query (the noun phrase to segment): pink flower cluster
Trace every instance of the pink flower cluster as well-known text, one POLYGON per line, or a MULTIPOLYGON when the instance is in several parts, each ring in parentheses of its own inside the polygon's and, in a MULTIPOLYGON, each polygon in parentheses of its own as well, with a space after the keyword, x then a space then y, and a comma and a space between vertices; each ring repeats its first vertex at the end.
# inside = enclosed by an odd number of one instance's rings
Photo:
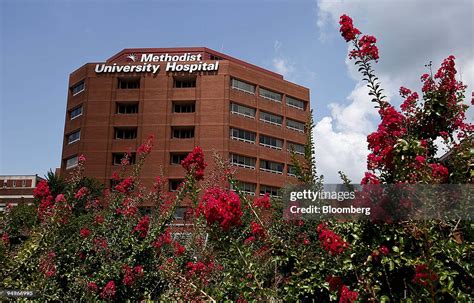
POLYGON ((202 180, 204 176, 204 170, 207 165, 204 160, 204 155, 201 147, 196 146, 198 147, 194 147, 193 151, 187 155, 187 157, 180 163, 183 167, 188 173, 192 173, 196 180, 202 180))
POLYGON ((436 282, 438 278, 437 274, 430 269, 428 267, 426 264, 420 264, 422 265, 417 265, 415 269, 415 274, 412 280, 413 283, 416 283, 425 286, 429 286, 427 285, 433 282, 436 282))
POLYGON ((240 199, 238 195, 231 191, 225 191, 217 187, 214 187, 207 190, 203 196, 197 208, 197 215, 203 215, 206 219, 208 226, 217 222, 224 231, 228 230, 233 226, 239 226, 241 223, 242 212, 240 199))
POLYGON ((212 261, 207 264, 203 263, 205 262, 197 261, 199 262, 188 262, 186 265, 186 269, 188 270, 187 275, 189 277, 195 277, 197 276, 204 284, 208 284, 209 282, 209 276, 213 271, 214 269, 218 269, 212 261))
POLYGON ((332 255, 337 255, 343 253, 345 249, 349 247, 349 244, 346 242, 338 235, 329 229, 328 229, 326 225, 322 223, 320 223, 317 228, 317 232, 319 233, 319 238, 318 238, 323 249, 330 253, 332 255))
POLYGON ((89 190, 87 187, 81 187, 75 195, 74 198, 76 199, 80 199, 85 196, 89 194, 90 191, 89 190))
POLYGON ((398 138, 402 137, 406 132, 406 128, 404 127, 405 117, 400 113, 390 104, 379 110, 382 120, 378 127, 377 131, 367 136, 368 146, 373 152, 368 155, 368 169, 393 169, 393 150, 398 138))
POLYGON ((349 59, 356 58, 371 60, 378 60, 379 58, 378 49, 376 45, 375 46, 376 40, 377 39, 373 36, 369 36, 365 35, 357 42, 359 49, 357 50, 352 50, 349 55, 349 59))
POLYGON ((132 232, 134 233, 138 233, 138 236, 141 238, 145 238, 147 235, 150 223, 150 219, 148 215, 142 217, 138 223, 134 228, 132 232))
POLYGON ((259 208, 265 209, 269 209, 271 207, 269 195, 267 192, 263 197, 260 197, 254 200, 253 206, 259 208))
POLYGON ((339 25, 340 24, 341 25, 340 30, 342 36, 346 41, 347 42, 351 41, 355 39, 357 35, 361 34, 361 33, 358 29, 353 26, 353 22, 351 18, 345 14, 340 17, 339 25))
POLYGON ((358 292, 352 291, 345 285, 343 285, 340 292, 340 298, 339 303, 352 303, 356 301, 357 301, 358 296, 358 292))
POLYGON ((129 177, 125 179, 115 186, 115 190, 116 190, 122 193, 127 193, 132 189, 134 182, 134 180, 132 176, 129 177))
POLYGON ((100 295, 101 298, 104 299, 111 299, 115 296, 116 292, 116 286, 114 281, 112 280, 105 285, 100 295))
POLYGON ((46 217, 51 215, 53 211, 54 203, 53 199, 54 199, 51 192, 47 181, 40 181, 34 191, 33 194, 35 198, 40 200, 37 212, 38 212, 38 216, 40 220, 44 220, 45 218, 46 217))
POLYGON ((143 266, 137 266, 133 267, 133 268, 128 265, 123 265, 122 269, 124 273, 123 284, 129 287, 133 286, 137 279, 138 278, 142 277, 144 273, 143 270, 143 266))
POLYGON ((151 134, 147 139, 147 141, 141 145, 139 147, 137 150, 137 156, 141 156, 142 157, 148 155, 151 151, 153 144, 153 140, 154 138, 151 134))

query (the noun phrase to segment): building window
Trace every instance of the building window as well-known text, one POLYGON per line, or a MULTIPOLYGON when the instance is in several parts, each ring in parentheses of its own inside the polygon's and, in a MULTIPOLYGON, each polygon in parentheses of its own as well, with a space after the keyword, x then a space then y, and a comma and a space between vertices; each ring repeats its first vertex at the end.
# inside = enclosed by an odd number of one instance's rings
POLYGON ((82 115, 83 111, 83 109, 82 105, 81 105, 77 107, 71 110, 70 110, 69 114, 70 118, 70 120, 72 120, 82 115))
POLYGON ((79 157, 75 156, 73 157, 72 157, 66 160, 66 169, 69 169, 74 167, 78 165, 78 158, 79 157))
POLYGON ((119 78, 118 81, 118 89, 139 89, 140 87, 140 78, 119 78))
POLYGON ((170 179, 169 182, 169 191, 172 192, 176 191, 182 183, 183 181, 183 179, 170 179))
POLYGON ((174 88, 191 88, 196 87, 196 78, 174 78, 174 88))
POLYGON ((112 164, 115 165, 120 165, 122 164, 122 160, 125 160, 126 157, 128 157, 128 163, 131 164, 135 164, 136 162, 136 153, 129 153, 123 152, 125 153, 112 153, 112 164))
POLYGON ((188 153, 171 153, 170 156, 170 164, 173 165, 181 165, 181 162, 187 157, 188 153))
POLYGON ((24 187, 27 187, 26 182, 26 180, 22 180, 22 185, 20 186, 24 187))
POLYGON ((213 54, 210 54, 210 60, 224 60, 224 59, 220 57, 213 54))
POLYGON ((260 134, 259 139, 260 146, 261 145, 267 147, 276 149, 281 150, 283 145, 283 140, 282 140, 272 137, 260 134))
POLYGON ((188 102, 173 102, 172 109, 174 113, 194 113, 195 111, 195 101, 190 101, 188 102))
POLYGON ((137 114, 139 105, 138 102, 117 102, 116 105, 116 113, 119 114, 137 114))
POLYGON ((260 170, 269 172, 273 173, 282 174, 284 165, 283 163, 275 162, 261 159, 260 162, 260 170))
POLYGON ((194 138, 194 127, 172 127, 172 138, 186 139, 190 138, 194 138))
POLYGON ((305 102, 303 101, 298 100, 294 98, 287 96, 286 97, 286 102, 289 107, 293 107, 301 110, 305 110, 305 102))
POLYGON ((231 128, 231 139, 242 141, 253 144, 255 143, 256 135, 254 132, 247 131, 239 129, 233 128, 231 128))
POLYGON ((271 91, 260 87, 259 89, 259 93, 260 97, 274 101, 279 102, 281 102, 282 98, 282 94, 271 91))
POLYGON ((231 113, 254 119, 256 111, 254 108, 252 108, 237 104, 238 103, 231 103, 231 108, 230 106, 231 113))
POLYGON ((12 187, 15 188, 17 187, 17 182, 18 181, 14 180, 12 182, 12 187))
POLYGON ((272 114, 267 112, 261 111, 260 112, 260 120, 264 122, 280 126, 282 125, 283 117, 281 116, 272 114))
POLYGON ((178 207, 175 209, 174 218, 176 220, 185 220, 188 209, 187 207, 178 207))
POLYGON ((256 159, 254 158, 248 157, 241 155, 234 154, 230 154, 230 163, 233 165, 251 169, 255 169, 256 163, 256 159))
POLYGON ((288 165, 287 168, 287 175, 289 176, 296 177, 296 167, 291 165, 288 165))
POLYGON ((235 79, 232 79, 231 84, 231 88, 234 89, 245 92, 245 93, 254 94, 255 94, 256 85, 250 84, 246 82, 235 79))
POLYGON ((287 142, 287 150, 290 151, 291 151, 292 147, 294 151, 297 154, 304 155, 305 151, 305 146, 303 145, 291 142, 287 142))
POLYGON ((289 119, 287 119, 287 128, 293 130, 300 132, 304 132, 305 130, 305 123, 304 123, 297 121, 289 119))
POLYGON ((134 128, 115 128, 115 139, 136 139, 137 137, 137 129, 136 127, 134 128))
MULTIPOLYGON (((253 196, 255 195, 256 188, 256 184, 255 183, 251 183, 243 182, 238 181, 237 186, 235 187, 239 188, 242 193, 253 196)), ((235 188, 231 187, 231 190, 235 190, 235 188)))
POLYGON ((80 136, 81 132, 82 131, 78 130, 76 131, 75 131, 71 133, 67 136, 68 144, 71 144, 75 142, 80 140, 80 136))
POLYGON ((262 195, 268 194, 273 197, 280 197, 279 190, 281 190, 277 187, 270 186, 266 185, 260 185, 260 195, 264 196, 262 195))
POLYGON ((80 93, 85 90, 85 84, 84 80, 83 80, 78 83, 72 86, 71 89, 72 96, 74 96, 80 93))

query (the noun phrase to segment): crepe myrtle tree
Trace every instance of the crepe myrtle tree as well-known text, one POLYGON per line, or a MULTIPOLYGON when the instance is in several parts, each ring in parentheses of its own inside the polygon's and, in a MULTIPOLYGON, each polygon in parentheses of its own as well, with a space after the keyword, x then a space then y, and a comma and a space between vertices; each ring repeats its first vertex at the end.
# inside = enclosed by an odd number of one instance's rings
MULTIPOLYGON (((239 189, 235 168, 225 159, 216 155, 214 168, 208 172, 203 151, 198 146, 183 160, 182 165, 186 173, 185 179, 174 193, 164 191, 167 180, 158 176, 152 188, 145 188, 140 183, 140 172, 152 147, 152 137, 137 149, 137 162, 131 165, 127 154, 119 170, 113 174, 116 185, 98 195, 82 177, 86 158, 79 156, 79 164, 62 187, 42 181, 35 191, 37 224, 31 227, 25 240, 19 243, 10 241, 7 224, 11 208, 2 216, 0 251, 1 288, 7 289, 38 290, 39 301, 103 301, 150 300, 195 302, 470 302, 472 295, 472 226, 465 221, 344 221, 330 220, 323 222, 297 219, 285 220, 286 207, 281 198, 267 195, 252 196, 239 189), (182 231, 172 225, 175 208, 183 204, 188 205, 187 222, 192 224, 182 231), (141 211, 139 205, 150 205, 150 212, 141 211)), ((448 57, 434 76, 423 76, 423 98, 406 89, 401 90, 406 99, 399 112, 384 97, 371 65, 379 58, 375 37, 361 35, 348 16, 341 16, 341 34, 354 48, 350 53, 369 85, 374 103, 379 109, 381 121, 377 131, 368 137, 369 147, 368 172, 361 183, 411 183, 470 182, 466 165, 473 157, 465 153, 470 147, 472 126, 464 122, 465 107, 461 102, 464 86, 455 80, 454 58, 448 57), (441 162, 435 156, 436 146, 433 141, 441 136, 453 149, 451 161, 441 162)), ((298 178, 309 186, 322 185, 322 177, 317 177, 313 153, 312 124, 310 119, 307 129, 309 138, 304 159, 293 157, 298 178)), ((350 186, 348 178, 341 173, 345 185, 350 186)))

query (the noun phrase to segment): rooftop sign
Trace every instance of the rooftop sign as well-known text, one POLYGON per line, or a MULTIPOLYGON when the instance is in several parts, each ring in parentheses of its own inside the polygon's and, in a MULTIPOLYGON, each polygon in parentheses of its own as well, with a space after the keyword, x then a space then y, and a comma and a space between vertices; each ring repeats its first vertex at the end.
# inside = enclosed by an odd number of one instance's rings
POLYGON ((97 74, 104 73, 151 73, 155 74, 159 72, 160 68, 160 64, 154 64, 157 62, 166 62, 165 72, 187 72, 191 73, 203 71, 217 71, 219 66, 219 62, 209 63, 202 61, 202 54, 185 53, 180 55, 170 54, 166 53, 166 54, 157 55, 153 54, 141 54, 140 60, 136 54, 130 54, 126 57, 131 63, 124 65, 120 65, 116 63, 110 64, 96 64, 95 71, 97 74), (177 63, 179 62, 188 62, 186 63, 177 63), (138 64, 132 64, 134 63, 140 63, 138 64))

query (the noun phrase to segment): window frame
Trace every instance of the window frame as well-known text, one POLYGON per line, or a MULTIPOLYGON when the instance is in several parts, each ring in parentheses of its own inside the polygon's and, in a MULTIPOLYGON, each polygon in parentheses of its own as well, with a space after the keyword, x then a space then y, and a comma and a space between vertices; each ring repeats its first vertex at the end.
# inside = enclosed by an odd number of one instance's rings
POLYGON ((275 102, 280 103, 282 103, 283 98, 283 94, 263 87, 259 87, 259 97, 275 102), (262 90, 269 93, 271 96, 271 94, 275 94, 280 96, 280 99, 276 99, 266 95, 262 95, 262 90))
POLYGON ((248 94, 255 95, 257 87, 256 85, 242 80, 240 80, 236 78, 231 78, 231 89, 235 89, 235 90, 243 92, 248 94), (253 91, 250 91, 243 88, 237 87, 239 86, 234 86, 234 81, 236 81, 251 86, 249 87, 253 87, 253 91))
POLYGON ((257 133, 249 131, 237 128, 233 128, 233 126, 230 130, 230 138, 234 140, 241 141, 246 143, 255 144, 256 142, 257 133), (253 134, 254 140, 252 141, 244 138, 236 137, 233 136, 233 130, 242 131, 245 133, 246 132, 252 134, 253 134))
POLYGON ((70 87, 72 96, 75 96, 83 92, 84 90, 85 92, 85 80, 83 80, 85 79, 81 80, 75 84, 70 87), (82 89, 78 91, 74 92, 74 89, 79 86, 82 85, 82 89))
POLYGON ((282 150, 284 142, 284 140, 270 136, 262 134, 259 134, 259 145, 270 148, 278 150, 282 150), (276 142, 280 141, 281 142, 281 146, 280 147, 265 143, 263 143, 260 141, 264 138, 268 138, 275 141, 276 142))
POLYGON ((259 120, 265 123, 271 124, 274 125, 281 127, 283 123, 283 116, 278 115, 265 111, 260 110, 259 115, 259 120), (281 122, 279 125, 279 123, 267 120, 266 121, 263 117, 262 119, 262 114, 267 114, 265 115, 273 116, 279 118, 281 118, 281 122))
POLYGON ((235 102, 231 102, 230 105, 230 112, 233 114, 239 115, 247 118, 254 119, 255 119, 256 111, 258 111, 254 108, 243 105, 240 104, 235 102), (249 115, 248 114, 237 111, 234 110, 234 104, 238 109, 238 107, 247 108, 245 109, 253 110, 254 114, 253 116, 249 115))
POLYGON ((306 107, 306 102, 290 96, 286 96, 286 103, 288 107, 290 107, 304 111, 305 111, 306 107), (299 102, 300 102, 304 105, 301 107, 300 107, 296 105, 291 104, 287 101, 290 99, 299 102))
POLYGON ((255 158, 242 155, 233 153, 231 153, 229 159, 230 157, 230 164, 236 166, 254 170, 256 169, 257 159, 255 158), (244 163, 244 164, 238 162, 234 162, 234 156, 239 157, 243 157, 244 163), (254 165, 249 165, 245 163, 245 159, 255 160, 254 161, 254 165))
POLYGON ((70 157, 66 159, 65 160, 65 168, 66 170, 76 167, 78 164, 78 156, 76 155, 71 157, 70 157), (75 159, 74 164, 70 165, 68 164, 70 160, 73 160, 71 159, 75 159))
POLYGON ((72 144, 78 141, 80 141, 81 137, 81 129, 78 129, 72 132, 67 135, 67 139, 68 145, 72 144), (78 138, 72 141, 70 141, 70 137, 75 134, 79 133, 77 134, 79 134, 78 138))
POLYGON ((286 127, 291 130, 303 133, 305 133, 306 124, 300 121, 295 120, 291 119, 288 119, 287 117, 286 122, 286 127), (303 125, 303 130, 302 130, 298 128, 293 127, 287 124, 291 121, 292 122, 294 122, 299 123, 303 125))
POLYGON ((273 173, 277 174, 282 175, 284 171, 285 165, 284 163, 271 161, 270 160, 260 159, 260 164, 259 169, 262 171, 273 173), (281 171, 277 170, 275 170, 267 168, 263 168, 262 165, 262 161, 264 161, 268 163, 269 165, 270 163, 273 164, 282 165, 282 169, 281 171))
POLYGON ((70 110, 69 111, 69 120, 71 121, 83 115, 83 105, 81 104, 75 107, 70 110), (79 114, 73 117, 72 114, 73 112, 77 110, 77 109, 81 109, 79 114))

